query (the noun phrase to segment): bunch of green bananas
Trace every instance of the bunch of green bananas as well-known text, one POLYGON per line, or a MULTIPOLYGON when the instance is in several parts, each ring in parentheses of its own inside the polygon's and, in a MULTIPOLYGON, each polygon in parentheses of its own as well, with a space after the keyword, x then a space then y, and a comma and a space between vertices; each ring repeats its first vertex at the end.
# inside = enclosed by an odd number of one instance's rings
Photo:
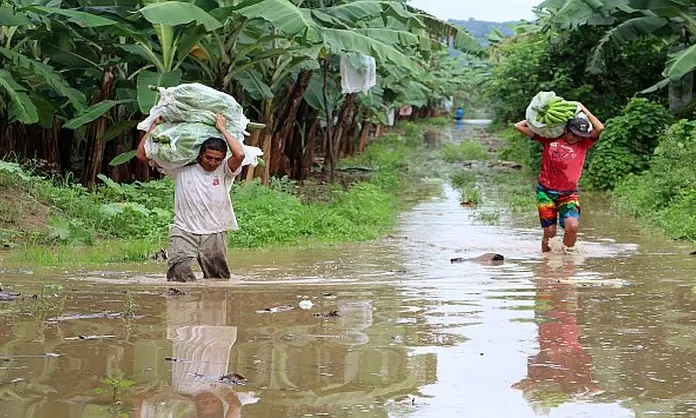
POLYGON ((577 108, 577 104, 565 101, 562 97, 555 97, 540 109, 537 107, 538 117, 539 121, 547 125, 556 125, 564 123, 570 120, 575 116, 577 108))

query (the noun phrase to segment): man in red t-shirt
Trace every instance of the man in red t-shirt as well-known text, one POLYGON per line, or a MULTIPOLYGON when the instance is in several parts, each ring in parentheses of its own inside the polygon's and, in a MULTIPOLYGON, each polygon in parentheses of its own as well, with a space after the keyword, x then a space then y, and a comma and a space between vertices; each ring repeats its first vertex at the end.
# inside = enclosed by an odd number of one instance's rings
POLYGON ((569 252, 574 252, 580 215, 580 207, 577 187, 583 168, 587 151, 592 147, 604 129, 603 124, 581 104, 582 111, 588 118, 577 117, 569 121, 563 134, 557 138, 545 138, 536 134, 531 130, 526 121, 520 121, 514 125, 517 130, 527 136, 542 143, 543 147, 541 170, 539 175, 537 189, 537 200, 539 215, 544 234, 542 241, 542 252, 550 251, 549 240, 556 235, 559 218, 561 227, 565 230, 563 239, 564 249, 569 252))

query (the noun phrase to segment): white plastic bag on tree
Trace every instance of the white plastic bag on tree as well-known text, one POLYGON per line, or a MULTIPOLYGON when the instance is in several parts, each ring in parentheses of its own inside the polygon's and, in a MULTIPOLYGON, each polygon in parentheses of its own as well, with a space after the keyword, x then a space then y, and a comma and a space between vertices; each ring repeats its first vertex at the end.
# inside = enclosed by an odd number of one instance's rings
MULTIPOLYGON (((549 101, 558 96, 552 91, 541 91, 532 99, 526 110, 526 120, 527 124, 532 131, 538 135, 547 138, 556 138, 562 135, 565 129, 565 123, 551 124, 545 124, 537 119, 539 113, 537 109, 543 108, 549 101)), ((581 108, 578 103, 578 109, 576 112, 576 116, 580 111, 581 108)))
POLYGON ((155 128, 147 140, 145 146, 147 156, 165 169, 174 169, 196 161, 202 142, 211 137, 225 139, 215 126, 217 113, 222 114, 227 121, 227 129, 234 138, 242 144, 246 155, 242 165, 258 166, 258 157, 264 154, 259 148, 244 145, 244 138, 249 120, 243 113, 243 109, 232 96, 201 84, 191 83, 169 88, 159 88, 160 98, 158 102, 151 110, 149 116, 138 125, 139 130, 147 131, 155 120, 161 117, 164 122, 155 128))
POLYGON ((341 80, 342 92, 346 94, 361 92, 366 93, 376 84, 376 63, 373 57, 359 53, 353 52, 341 56, 340 61, 341 80))

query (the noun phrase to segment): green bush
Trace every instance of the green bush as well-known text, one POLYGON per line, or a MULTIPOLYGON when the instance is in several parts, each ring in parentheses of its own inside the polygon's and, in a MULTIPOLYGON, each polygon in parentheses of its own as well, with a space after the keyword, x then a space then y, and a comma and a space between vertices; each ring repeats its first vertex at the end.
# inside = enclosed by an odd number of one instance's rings
POLYGON ((696 240, 696 216, 693 216, 693 208, 696 203, 696 168, 691 162, 696 160, 696 121, 681 120, 670 127, 660 139, 649 165, 649 169, 640 175, 630 175, 616 185, 615 191, 621 206, 630 213, 643 218, 664 229, 669 236, 676 239, 696 240))
MULTIPOLYGON (((601 27, 584 27, 570 31, 566 30, 560 32, 552 30, 509 39, 500 43, 494 51, 493 59, 496 64, 491 72, 488 95, 494 105, 496 121, 515 122, 524 118, 525 110, 533 96, 542 90, 552 90, 567 99, 581 101, 602 120, 618 115, 627 98, 659 82, 666 58, 666 48, 663 41, 655 37, 644 37, 622 45, 620 53, 611 54, 606 63, 606 71, 600 74, 591 74, 587 71, 588 55, 606 33, 606 29, 601 27)), ((664 100, 662 95, 653 98, 664 100)))
POLYGON ((584 183, 592 188, 603 190, 612 190, 617 182, 631 173, 639 173, 648 168, 653 151, 657 145, 659 136, 673 120, 672 114, 662 105, 642 98, 634 98, 625 107, 622 114, 607 121, 605 125, 606 129, 588 159, 587 169, 584 183))

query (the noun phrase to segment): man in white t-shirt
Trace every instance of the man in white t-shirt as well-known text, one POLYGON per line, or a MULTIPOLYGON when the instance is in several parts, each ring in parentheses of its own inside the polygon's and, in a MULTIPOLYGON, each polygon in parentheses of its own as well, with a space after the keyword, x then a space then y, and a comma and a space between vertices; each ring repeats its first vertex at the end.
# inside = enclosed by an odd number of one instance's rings
MULTIPOLYGON (((180 168, 165 171, 175 181, 175 214, 174 223, 170 230, 167 269, 167 280, 182 282, 192 281, 196 279, 191 266, 194 259, 199 263, 205 278, 230 278, 230 272, 226 261, 227 232, 238 228, 229 193, 235 177, 239 173, 245 156, 243 146, 226 130, 226 119, 221 115, 217 115, 216 126, 226 139, 208 138, 201 146, 197 162, 180 168), (232 155, 226 158, 228 147, 232 155)), ((160 121, 156 121, 141 140, 137 152, 138 159, 149 162, 145 149, 145 142, 147 137, 160 121)))

